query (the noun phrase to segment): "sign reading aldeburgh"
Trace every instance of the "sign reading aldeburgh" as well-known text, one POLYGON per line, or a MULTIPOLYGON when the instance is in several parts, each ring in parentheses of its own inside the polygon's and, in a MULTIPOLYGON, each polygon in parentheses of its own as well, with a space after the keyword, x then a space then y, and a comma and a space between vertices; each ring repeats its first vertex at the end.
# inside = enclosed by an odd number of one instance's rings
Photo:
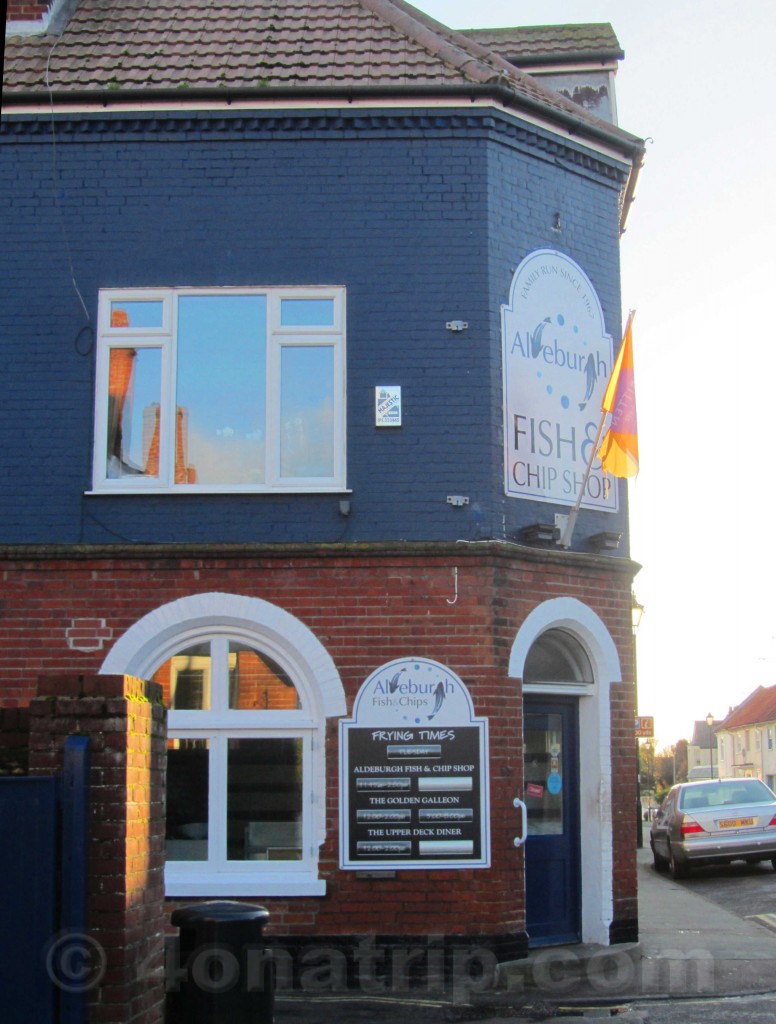
MULTIPOLYGON (((516 269, 510 289, 509 305, 502 306, 502 325, 505 414, 505 483, 507 495, 573 506, 580 489, 601 416, 601 403, 613 366, 612 337, 606 333, 600 301, 585 272, 562 252, 542 249, 529 254, 516 269)), ((618 511, 618 493, 614 481, 603 473, 596 459, 586 486, 581 507, 618 511)))
POLYGON ((470 693, 459 677, 437 662, 421 658, 398 659, 381 667, 364 682, 355 700, 353 719, 340 723, 340 862, 342 869, 415 869, 488 867, 490 863, 488 793, 487 720, 474 718, 470 693))

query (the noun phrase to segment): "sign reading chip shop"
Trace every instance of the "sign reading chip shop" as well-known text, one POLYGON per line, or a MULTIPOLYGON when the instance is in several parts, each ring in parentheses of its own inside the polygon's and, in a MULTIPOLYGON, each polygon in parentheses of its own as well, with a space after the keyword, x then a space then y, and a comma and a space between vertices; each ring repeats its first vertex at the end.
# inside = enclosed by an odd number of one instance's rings
MULTIPOLYGON (((519 264, 512 281, 508 305, 502 306, 503 363, 505 408, 505 483, 507 495, 573 506, 584 480, 585 471, 601 418, 601 404, 613 366, 613 338, 606 333, 600 301, 587 275, 571 258, 558 251, 543 249, 531 253, 519 264)), ((618 511, 617 483, 604 474, 596 458, 583 495, 582 508, 618 511)))
POLYGON ((355 700, 352 719, 340 722, 340 864, 343 869, 375 870, 489 867, 488 720, 475 718, 468 689, 457 675, 433 660, 406 657, 389 663, 374 671, 362 685, 355 700))

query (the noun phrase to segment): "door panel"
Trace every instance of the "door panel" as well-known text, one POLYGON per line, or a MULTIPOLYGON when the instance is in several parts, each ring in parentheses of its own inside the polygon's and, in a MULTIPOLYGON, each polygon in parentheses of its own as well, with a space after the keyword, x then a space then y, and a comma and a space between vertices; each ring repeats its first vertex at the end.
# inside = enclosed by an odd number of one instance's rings
POLYGON ((579 861, 578 724, 576 700, 526 699, 524 713, 524 798, 528 811, 528 837, 525 844, 527 929, 530 947, 580 941, 581 891, 579 861))
POLYGON ((3 994, 2 1017, 4 1024, 26 1024, 55 1020, 55 992, 46 958, 47 950, 57 930, 56 907, 56 879, 58 863, 57 834, 57 779, 48 777, 3 778, 0 784, 0 826, 3 838, 0 847, 0 893, 3 916, 4 945, 0 965, 0 990, 3 994))

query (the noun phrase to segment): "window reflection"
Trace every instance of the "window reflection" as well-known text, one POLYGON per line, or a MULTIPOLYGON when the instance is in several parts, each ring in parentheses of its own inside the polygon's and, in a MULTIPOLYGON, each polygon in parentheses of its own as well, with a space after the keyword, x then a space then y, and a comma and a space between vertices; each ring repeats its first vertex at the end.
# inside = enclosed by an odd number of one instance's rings
POLYGON ((110 302, 110 324, 112 328, 142 328, 149 329, 163 327, 163 302, 159 300, 123 300, 110 302))
POLYGON ((302 740, 297 738, 235 739, 228 740, 228 783, 227 788, 228 860, 299 860, 302 856, 302 740))
POLYGON ((334 473, 333 413, 334 405, 334 349, 329 346, 283 346, 281 358, 281 477, 331 477, 334 473))
POLYGON ((107 476, 114 479, 126 476, 158 476, 161 387, 161 350, 157 348, 113 348, 110 352, 109 368, 107 476))
POLYGON ((282 668, 266 656, 247 646, 231 641, 229 647, 229 708, 241 710, 295 710, 301 707, 296 687, 282 668))
POLYGON ((549 682, 574 682, 593 683, 594 677, 589 657, 578 640, 564 629, 553 628, 538 637, 531 647, 526 660, 523 676, 526 683, 549 682))
POLYGON ((281 326, 334 326, 334 299, 281 299, 281 326))
POLYGON ((167 708, 173 710, 205 710, 210 708, 211 668, 210 643, 200 643, 183 650, 164 663, 153 675, 153 680, 162 686, 164 703, 167 708))
POLYGON ((525 800, 528 816, 528 835, 563 835, 563 801, 562 790, 553 786, 553 777, 563 784, 562 716, 554 714, 542 715, 527 714, 524 728, 524 762, 525 800))
POLYGON ((203 861, 208 859, 208 836, 209 804, 208 787, 209 765, 209 744, 207 740, 175 738, 168 740, 167 773, 166 858, 170 860, 203 861))
POLYGON ((265 480, 266 380, 266 298, 261 295, 181 296, 178 307, 177 406, 184 423, 176 446, 176 482, 206 484, 259 484, 265 480))

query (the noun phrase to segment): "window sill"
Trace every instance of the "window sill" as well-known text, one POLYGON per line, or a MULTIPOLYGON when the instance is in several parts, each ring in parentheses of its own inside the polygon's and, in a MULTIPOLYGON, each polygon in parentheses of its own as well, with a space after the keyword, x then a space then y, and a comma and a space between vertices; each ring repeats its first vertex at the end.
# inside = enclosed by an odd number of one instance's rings
POLYGON ((198 874, 187 872, 185 876, 173 874, 168 867, 165 872, 165 896, 170 897, 229 897, 246 896, 255 898, 281 896, 299 897, 304 896, 324 896, 326 892, 326 880, 309 876, 296 878, 290 875, 270 877, 256 873, 224 874, 208 876, 205 872, 198 874))
POLYGON ((342 485, 325 485, 317 486, 304 485, 297 487, 258 488, 254 487, 222 487, 218 488, 204 487, 148 488, 108 487, 84 491, 86 497, 127 496, 151 497, 162 496, 235 495, 264 495, 268 496, 294 494, 351 494, 352 490, 342 485))

